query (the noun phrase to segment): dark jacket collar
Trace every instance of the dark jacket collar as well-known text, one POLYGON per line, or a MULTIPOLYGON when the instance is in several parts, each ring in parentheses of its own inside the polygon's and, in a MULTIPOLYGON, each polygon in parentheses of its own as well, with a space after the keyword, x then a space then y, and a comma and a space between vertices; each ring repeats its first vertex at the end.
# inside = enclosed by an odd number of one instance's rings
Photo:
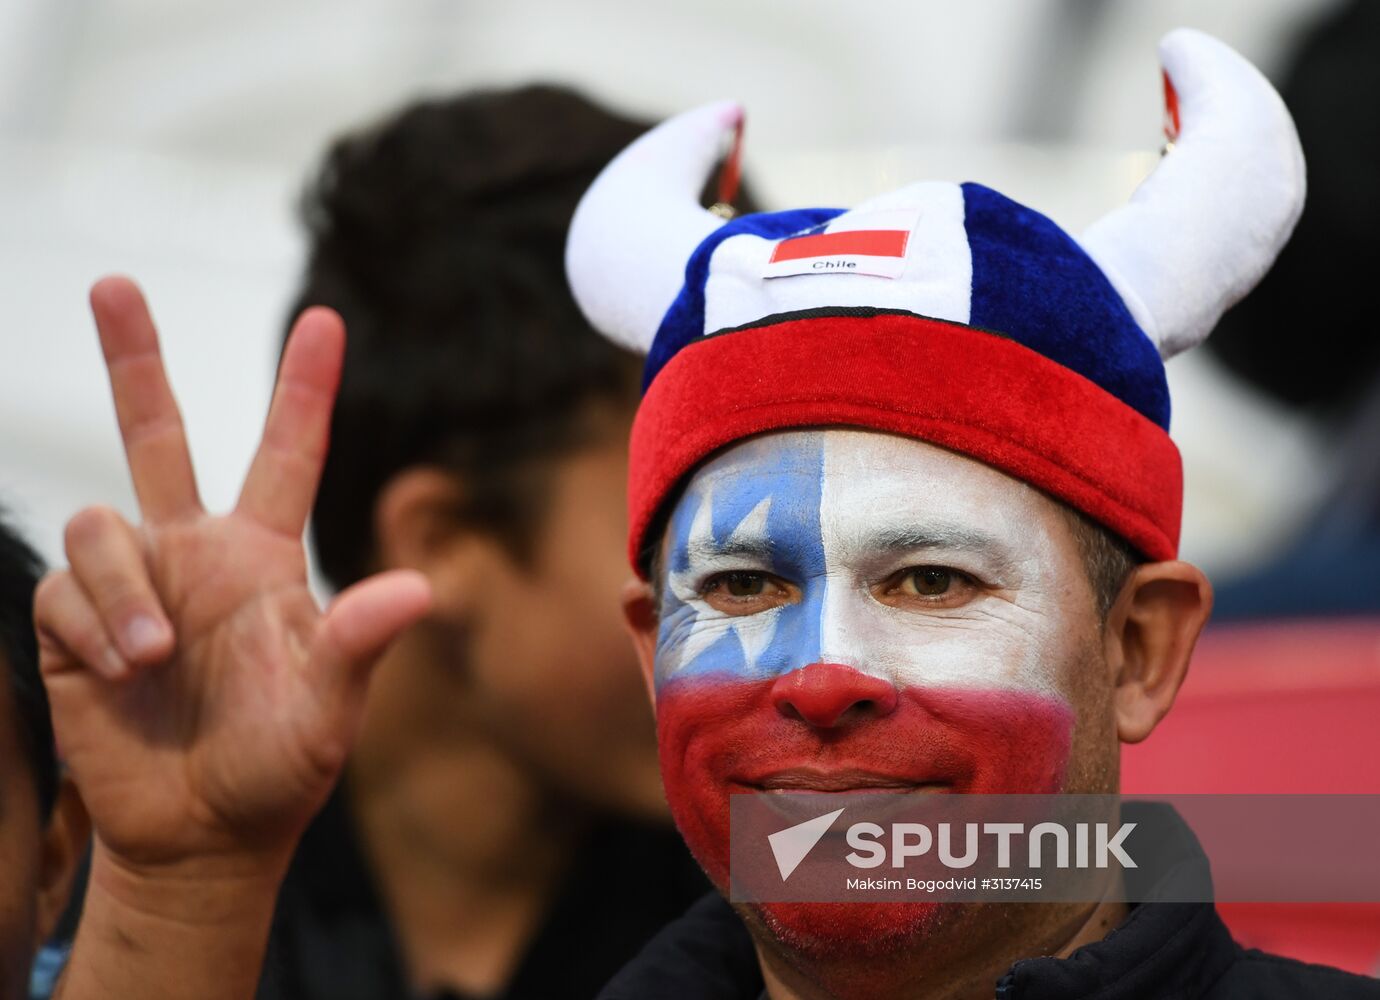
POLYGON ((1129 896, 1144 901, 1134 906, 1126 920, 1102 940, 1080 948, 1065 959, 1041 958, 1018 960, 998 984, 995 995, 1002 1000, 1073 1000, 1077 998, 1197 997, 1218 980, 1241 952, 1211 903, 1166 902, 1196 895, 1204 883, 1211 885, 1207 859, 1194 834, 1170 806, 1154 803, 1125 803, 1123 816, 1138 823, 1137 835, 1154 837, 1159 863, 1127 874, 1129 896), (1160 873, 1152 884, 1137 883, 1149 869, 1160 873))

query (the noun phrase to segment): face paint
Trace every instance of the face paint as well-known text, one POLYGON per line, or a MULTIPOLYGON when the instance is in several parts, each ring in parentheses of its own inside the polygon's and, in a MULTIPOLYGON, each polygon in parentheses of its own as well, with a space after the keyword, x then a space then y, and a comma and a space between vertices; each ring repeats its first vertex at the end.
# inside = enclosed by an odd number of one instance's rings
MULTIPOLYGON (((907 438, 841 429, 769 435, 739 444, 698 470, 672 514, 668 530, 656 668, 658 730, 664 783, 675 818, 691 849, 718 885, 728 885, 728 794, 776 789, 832 791, 872 788, 986 793, 1059 791, 1063 786, 1075 717, 1067 693, 1071 664, 1083 647, 1068 621, 1071 600, 1089 601, 1082 568, 1056 507, 1035 490, 976 462, 907 438), (768 575, 790 586, 791 600, 750 615, 718 609, 706 595, 726 573, 768 575), (945 566, 972 584, 963 600, 943 606, 890 599, 886 586, 915 566, 945 566)), ((927 921, 930 905, 774 904, 759 909, 781 937, 846 942, 912 932, 927 921)))

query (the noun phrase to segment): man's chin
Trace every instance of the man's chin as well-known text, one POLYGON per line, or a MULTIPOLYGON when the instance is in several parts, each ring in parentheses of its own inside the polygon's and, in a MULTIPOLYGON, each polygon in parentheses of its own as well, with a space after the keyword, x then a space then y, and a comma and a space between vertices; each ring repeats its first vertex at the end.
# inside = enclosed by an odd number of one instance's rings
POLYGON ((913 947, 929 938, 959 918, 963 904, 886 902, 872 903, 840 902, 768 903, 734 904, 749 925, 766 933, 790 953, 820 960, 880 957, 913 947))

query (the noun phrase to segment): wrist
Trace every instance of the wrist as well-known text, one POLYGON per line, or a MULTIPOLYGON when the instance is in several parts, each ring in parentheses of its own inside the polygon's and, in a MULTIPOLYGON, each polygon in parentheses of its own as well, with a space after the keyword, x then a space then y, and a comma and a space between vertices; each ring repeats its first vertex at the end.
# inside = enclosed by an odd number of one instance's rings
POLYGON ((243 855, 216 855, 176 861, 134 862, 111 851, 97 835, 93 845, 87 909, 94 903, 138 917, 172 922, 192 928, 236 920, 254 913, 271 912, 291 855, 273 856, 243 855))
POLYGON ((87 1000, 121 1000, 134 996, 159 996, 170 1000, 247 997, 254 994, 286 860, 273 864, 262 858, 212 858, 175 864, 133 865, 115 856, 97 839, 93 848, 91 875, 73 953, 59 984, 57 997, 87 1000))

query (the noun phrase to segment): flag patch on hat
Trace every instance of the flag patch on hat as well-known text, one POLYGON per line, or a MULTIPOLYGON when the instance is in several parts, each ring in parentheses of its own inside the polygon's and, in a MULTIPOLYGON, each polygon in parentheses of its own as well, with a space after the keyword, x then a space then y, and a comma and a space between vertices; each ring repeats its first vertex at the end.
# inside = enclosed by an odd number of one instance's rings
POLYGON ((905 268, 907 247, 919 220, 919 213, 912 209, 843 213, 825 226, 776 242, 762 277, 768 278, 827 273, 848 273, 890 278, 900 277, 905 268))

